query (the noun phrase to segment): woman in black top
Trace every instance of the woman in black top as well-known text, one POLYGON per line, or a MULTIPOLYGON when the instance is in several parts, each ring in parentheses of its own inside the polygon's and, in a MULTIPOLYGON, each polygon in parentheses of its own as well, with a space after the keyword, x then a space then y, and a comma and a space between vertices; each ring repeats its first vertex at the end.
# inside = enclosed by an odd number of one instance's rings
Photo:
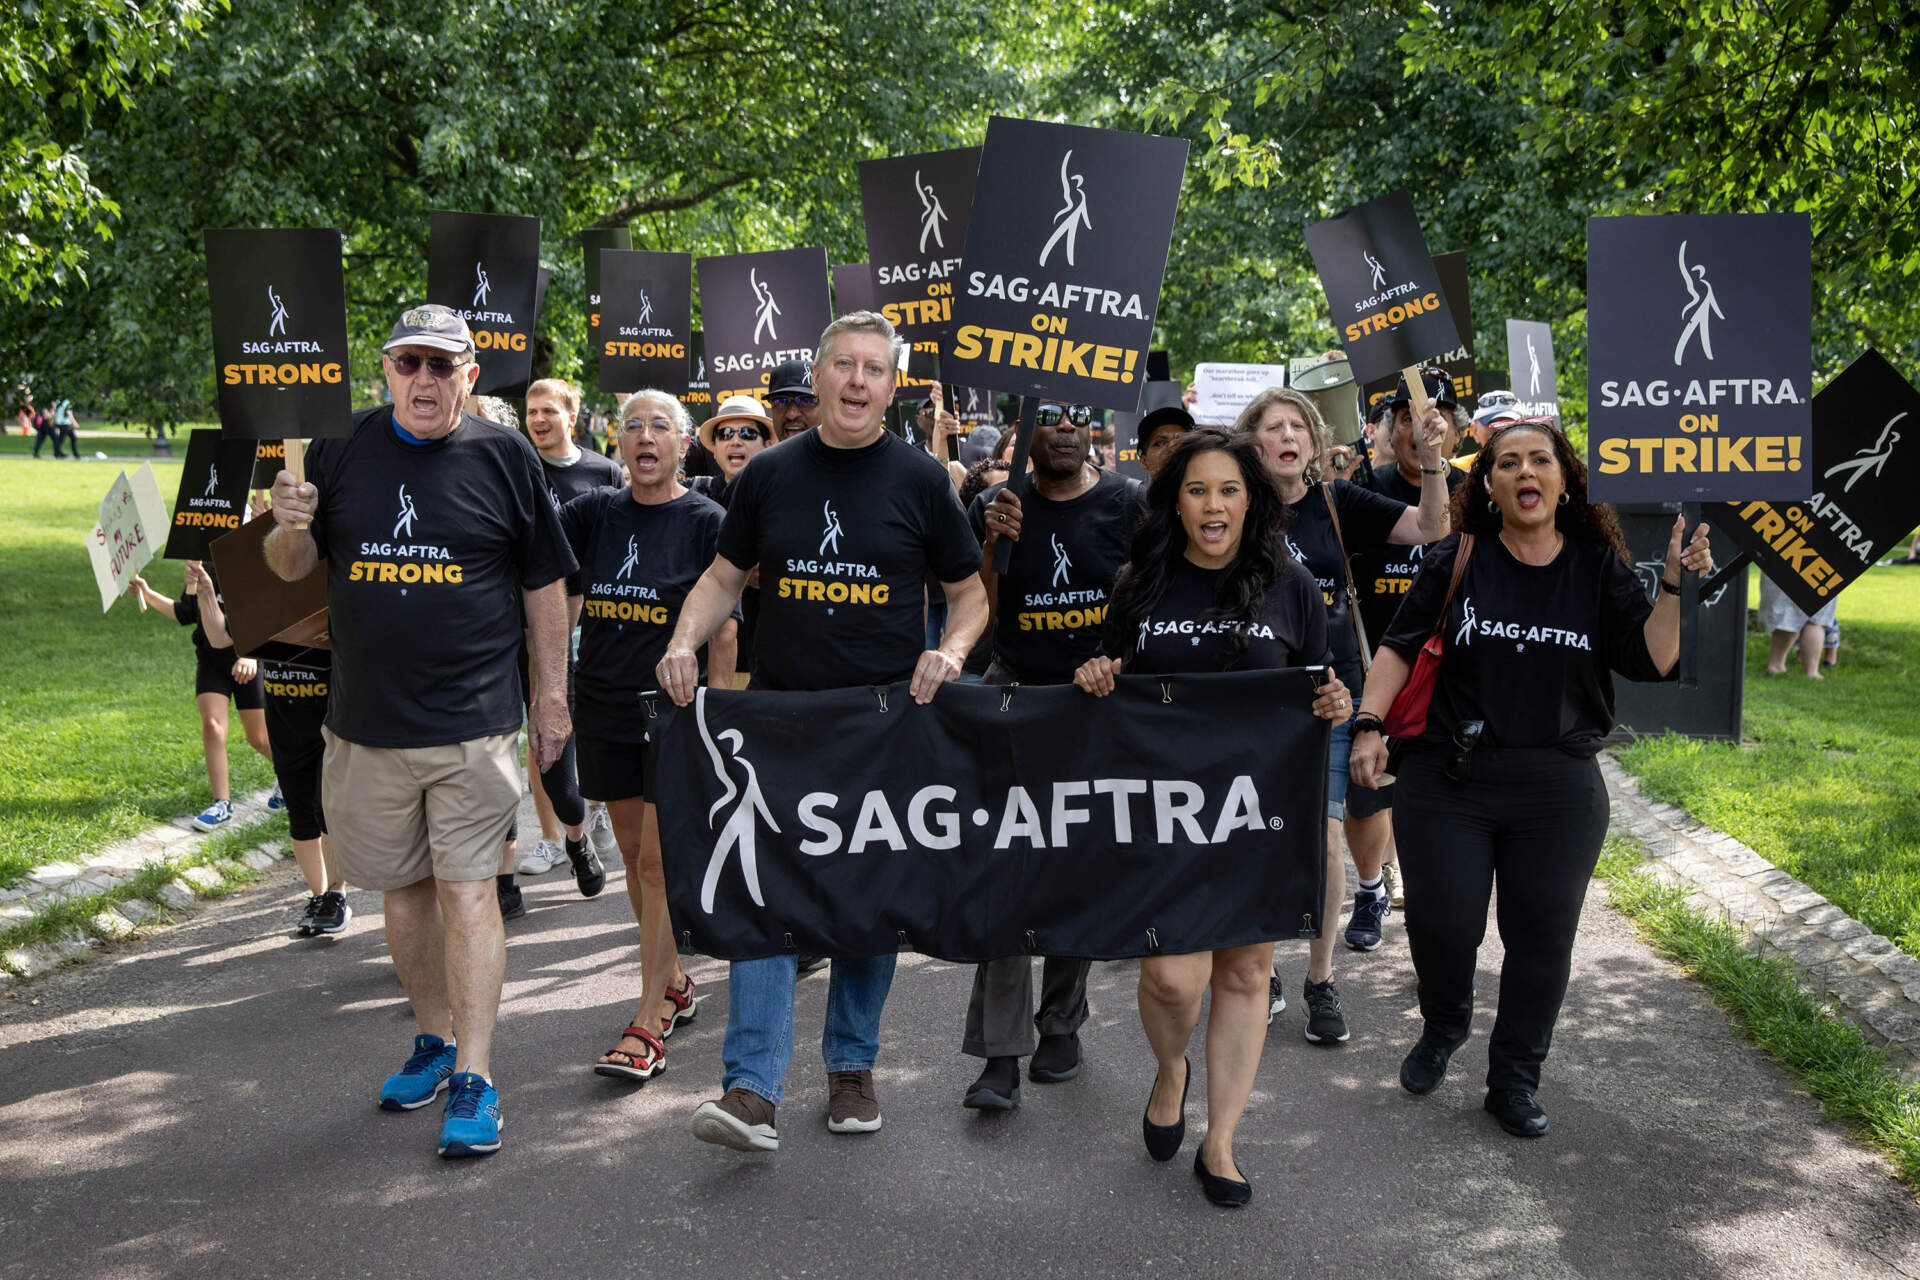
MULTIPOLYGON (((1287 513, 1251 441, 1213 429, 1198 429, 1184 436, 1147 491, 1147 511, 1112 595, 1100 654, 1076 671, 1075 684, 1100 697, 1112 692, 1119 671, 1159 674, 1317 665, 1329 662, 1326 616, 1313 577, 1289 555, 1286 542, 1287 513), (1214 624, 1203 632, 1189 624, 1198 621, 1214 624)), ((1193 1166, 1209 1199, 1224 1205, 1246 1204, 1252 1193, 1233 1159, 1232 1140, 1256 1075, 1265 1037, 1267 990, 1274 944, 1267 942, 1204 953, 1142 958, 1137 999, 1144 1029, 1159 1067, 1142 1125, 1146 1146, 1156 1160, 1171 1160, 1185 1135, 1184 1103, 1191 1070, 1185 1055, 1207 989, 1212 988, 1212 1010, 1207 1035, 1208 1129, 1193 1166)), ((1337 676, 1330 676, 1313 706, 1316 716, 1342 721, 1350 714, 1348 692, 1337 676)))
POLYGON ((1503 429, 1481 450, 1453 501, 1453 521, 1473 543, 1450 537, 1431 551, 1376 656, 1362 706, 1352 722, 1352 777, 1372 786, 1388 759, 1380 724, 1436 627, 1444 647, 1424 732, 1402 743, 1393 822, 1401 843, 1410 944, 1425 1027, 1401 1066, 1401 1084, 1415 1095, 1432 1091, 1470 1028, 1476 949, 1483 938, 1490 891, 1499 884, 1498 927, 1505 949, 1484 1104, 1511 1135, 1539 1136, 1548 1126, 1534 1094, 1566 987, 1580 908, 1608 826, 1609 800, 1594 757, 1614 723, 1613 672, 1637 680, 1659 680, 1673 669, 1679 653, 1679 580, 1683 568, 1707 575, 1713 566, 1703 524, 1683 551, 1684 518, 1675 520, 1657 603, 1650 603, 1632 568, 1612 510, 1587 501, 1586 469, 1563 434, 1548 422, 1526 421, 1503 429), (1449 600, 1455 561, 1466 560, 1449 600))

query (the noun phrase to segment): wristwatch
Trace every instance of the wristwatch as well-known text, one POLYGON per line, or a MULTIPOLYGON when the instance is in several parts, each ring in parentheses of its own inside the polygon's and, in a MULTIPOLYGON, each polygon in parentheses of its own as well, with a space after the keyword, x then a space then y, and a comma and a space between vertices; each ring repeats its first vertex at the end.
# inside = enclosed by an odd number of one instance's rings
POLYGON ((1449 469, 1444 464, 1437 468, 1427 468, 1423 466, 1420 469, 1421 473, 1427 475, 1443 475, 1449 469))

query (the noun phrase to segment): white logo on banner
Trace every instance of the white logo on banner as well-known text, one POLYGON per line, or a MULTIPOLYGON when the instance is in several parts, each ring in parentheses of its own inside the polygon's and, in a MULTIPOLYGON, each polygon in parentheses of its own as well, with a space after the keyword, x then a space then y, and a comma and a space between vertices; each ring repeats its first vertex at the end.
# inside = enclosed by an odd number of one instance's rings
POLYGON ((1077 231, 1082 225, 1091 230, 1087 195, 1084 189, 1084 175, 1068 172, 1072 152, 1069 148, 1063 157, 1060 173, 1064 206, 1054 215, 1055 229, 1039 256, 1039 265, 1044 267, 1054 247, 1064 239, 1066 260, 1069 266, 1075 265, 1077 231))
POLYGON ((768 340, 779 341, 773 323, 774 317, 782 314, 776 304, 770 287, 757 281, 757 269, 751 269, 750 274, 750 284, 756 298, 757 314, 753 340, 756 344, 762 341, 761 335, 763 328, 768 340))
POLYGON ((399 487, 399 514, 391 536, 396 538, 413 536, 413 523, 417 513, 413 500, 406 492, 404 482, 399 487))
POLYGON ((1371 274, 1371 282, 1370 287, 1375 290, 1382 289, 1385 285, 1385 271, 1383 263, 1369 251, 1363 250, 1363 256, 1370 268, 1371 274))
POLYGON ((650 322, 652 313, 651 300, 643 289, 640 294, 641 302, 641 307, 637 323, 641 327, 647 326, 650 322))
POLYGON ((1471 644, 1476 622, 1476 617, 1472 597, 1468 596, 1463 601, 1463 622, 1455 637, 1454 644, 1471 644))
POLYGON ((1839 472, 1847 471, 1851 472, 1843 487, 1843 491, 1850 492, 1856 482, 1869 471, 1877 476, 1882 472, 1895 444, 1902 438, 1901 433, 1893 430, 1895 424, 1908 415, 1905 410, 1887 422, 1878 440, 1869 447, 1856 451, 1856 457, 1833 466, 1824 473, 1824 478, 1832 478, 1839 472))
POLYGON ((626 556, 616 575, 620 579, 628 579, 637 565, 638 555, 636 535, 630 535, 628 540, 626 556))
POLYGON ((1052 534, 1050 538, 1054 556, 1054 570, 1051 584, 1055 589, 1069 584, 1069 573, 1071 562, 1067 550, 1059 540, 1057 534, 1052 534))
POLYGON ((823 536, 816 554, 826 554, 830 549, 836 555, 840 553, 839 542, 843 529, 836 514, 832 508, 830 500, 823 505, 825 520, 823 536))
POLYGON ((473 309, 487 305, 490 289, 490 280, 481 263, 476 262, 475 266, 476 280, 476 287, 470 305, 473 309))
POLYGON ((1530 389, 1530 396, 1537 398, 1540 394, 1540 379, 1541 371, 1533 336, 1530 332, 1526 337, 1527 353, 1529 363, 1530 389))
POLYGON ((716 775, 726 792, 709 808, 708 822, 711 830, 718 812, 738 797, 738 803, 718 833, 701 888, 702 909, 712 915, 719 876, 729 853, 738 846, 744 880, 754 904, 765 906, 758 875, 756 845, 756 815, 763 818, 774 833, 781 832, 768 809, 753 766, 742 756, 743 738, 738 729, 723 730, 716 738, 729 746, 733 761, 739 765, 746 777, 744 789, 735 783, 707 722, 705 707, 707 690, 703 687, 696 692, 695 713, 698 730, 716 775))
POLYGON ((1709 329, 1710 317, 1726 318, 1717 303, 1713 288, 1706 275, 1706 267, 1696 264, 1690 270, 1685 257, 1687 242, 1682 240, 1678 253, 1678 266, 1690 300, 1681 310, 1687 322, 1674 350, 1674 364, 1680 365, 1690 339, 1697 333, 1700 340, 1700 349, 1706 359, 1714 360, 1709 329))
POLYGON ((218 477, 217 464, 210 464, 209 469, 209 475, 203 496, 210 497, 214 495, 218 484, 218 477))
POLYGON ((270 322, 268 333, 269 338, 277 333, 285 337, 286 331, 287 312, 283 300, 275 291, 273 286, 269 285, 267 291, 271 307, 270 322))
POLYGON ((921 182, 920 172, 915 170, 914 183, 922 208, 922 225, 918 251, 925 254, 929 235, 936 246, 945 249, 941 224, 949 218, 931 184, 921 182))

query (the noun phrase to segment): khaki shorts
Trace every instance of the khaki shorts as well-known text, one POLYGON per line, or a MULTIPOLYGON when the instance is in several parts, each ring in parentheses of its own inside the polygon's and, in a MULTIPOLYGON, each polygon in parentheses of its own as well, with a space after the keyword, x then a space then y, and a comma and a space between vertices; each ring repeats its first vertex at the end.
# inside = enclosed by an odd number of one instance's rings
POLYGON ((522 792, 516 732, 435 747, 384 749, 351 743, 322 728, 325 744, 323 794, 329 798, 329 862, 348 883, 375 890, 399 889, 431 877, 446 881, 471 882, 491 878, 500 871, 505 842, 512 831, 522 792))

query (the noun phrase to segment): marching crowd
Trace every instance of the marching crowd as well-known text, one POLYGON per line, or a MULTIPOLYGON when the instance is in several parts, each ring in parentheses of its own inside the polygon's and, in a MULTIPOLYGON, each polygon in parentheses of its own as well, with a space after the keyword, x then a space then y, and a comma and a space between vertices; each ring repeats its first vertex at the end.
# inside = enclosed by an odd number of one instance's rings
MULTIPOLYGON (((573 444, 579 393, 553 379, 528 388, 526 437, 469 394, 478 374, 472 335, 457 312, 426 305, 402 313, 384 349, 390 404, 357 413, 352 435, 312 443, 303 479, 283 470, 273 483, 266 561, 285 580, 325 572, 332 665, 323 673, 234 659, 212 576, 195 566, 179 602, 133 588, 195 633, 203 725, 216 801, 202 824, 225 821, 225 708, 232 697, 252 745, 273 760, 311 897, 302 932, 336 933, 348 919, 342 884, 383 892, 386 940, 418 1025, 410 1055, 378 1090, 381 1108, 411 1111, 447 1093, 437 1150, 449 1158, 498 1150, 502 1109, 489 1058, 505 963, 503 920, 523 909, 511 876, 569 864, 583 895, 598 894, 616 850, 638 928, 641 988, 633 1015, 592 1070, 636 1082, 653 1077, 704 998, 676 955, 666 901, 654 763, 638 695, 656 689, 685 706, 701 685, 793 691, 902 683, 923 704, 947 681, 1068 685, 1102 697, 1127 675, 1317 666, 1327 671, 1312 712, 1331 723, 1325 907, 1299 986, 1307 1040, 1332 1047, 1353 1038, 1336 983, 1336 934, 1361 953, 1381 945, 1398 864, 1424 1030, 1399 1065, 1405 1090, 1431 1093, 1470 1029, 1475 961, 1495 886, 1504 952, 1484 1106, 1509 1134, 1538 1137, 1549 1125, 1536 1093, 1568 976, 1574 933, 1609 815, 1594 756, 1613 725, 1613 675, 1658 680, 1679 656, 1679 575, 1712 570, 1704 531, 1675 523, 1655 598, 1635 579, 1612 511, 1587 500, 1585 467, 1556 425, 1494 410, 1470 421, 1442 374, 1385 398, 1374 412, 1372 465, 1332 440, 1313 399, 1287 387, 1261 391, 1226 431, 1161 408, 1138 425, 1145 484, 1104 468, 1086 406, 1039 402, 1028 459, 1012 459, 1013 431, 970 435, 949 464, 884 429, 900 344, 883 316, 856 311, 827 326, 813 360, 773 371, 767 401, 734 396, 696 428, 679 398, 649 389, 625 396, 614 424, 617 464, 573 444), (1037 623, 1037 605, 1067 566, 1089 609, 1037 623), (515 856, 515 818, 528 774, 543 828, 530 854, 515 856), (1342 837, 1360 876, 1348 907, 1342 837), (824 591, 836 571, 871 589, 824 591), (1478 449, 1450 462, 1469 431, 1478 449)), ((1210 1202, 1246 1204, 1252 1188, 1232 1149, 1270 1025, 1290 993, 1270 941, 1206 954, 1150 956, 1139 962, 1139 1017, 1158 1069, 1145 1091, 1141 1139, 1154 1160, 1171 1160, 1185 1139, 1191 1043, 1207 994, 1205 1125, 1192 1168, 1210 1202)), ((1018 1108, 1023 1081, 1058 1084, 1081 1071, 1089 961, 1045 957, 1036 995, 1029 957, 979 964, 961 1024, 961 1051, 983 1062, 961 1103, 982 1111, 1018 1108)), ((772 1152, 793 1048, 795 982, 827 961, 789 954, 731 963, 719 1093, 690 1118, 695 1137, 745 1152, 772 1152)), ((834 956, 821 1042, 830 1132, 865 1134, 882 1126, 875 1060, 894 956, 834 956)), ((939 440, 958 423, 935 403, 921 434, 939 440)))

